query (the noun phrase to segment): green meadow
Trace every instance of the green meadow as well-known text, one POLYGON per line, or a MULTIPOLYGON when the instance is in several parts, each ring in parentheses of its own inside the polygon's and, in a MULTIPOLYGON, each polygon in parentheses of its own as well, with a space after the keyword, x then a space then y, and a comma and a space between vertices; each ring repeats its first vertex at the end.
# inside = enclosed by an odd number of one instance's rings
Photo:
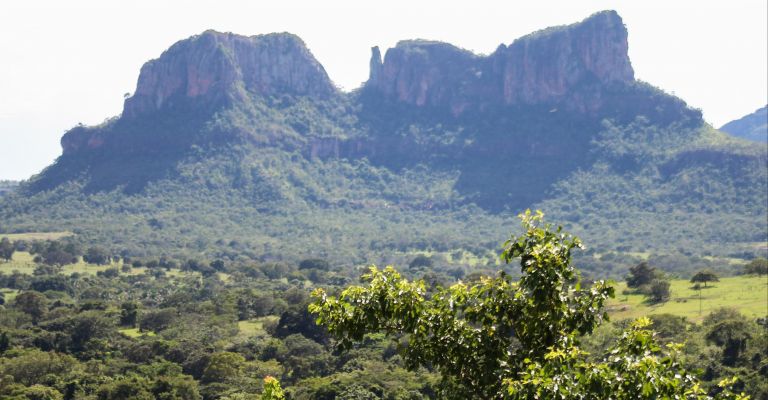
MULTIPOLYGON (((27 252, 15 252, 11 261, 8 262, 0 261, 0 273, 9 274, 15 271, 32 275, 37 264, 33 261, 34 256, 27 252)), ((87 263, 80 258, 77 263, 65 265, 61 268, 61 273, 68 275, 76 272, 82 274, 89 274, 94 275, 98 272, 103 271, 109 268, 122 266, 122 263, 113 263, 105 265, 99 265, 87 263)), ((166 271, 167 275, 180 277, 181 276, 198 274, 195 271, 186 272, 176 269, 166 271)), ((121 274, 136 275, 142 274, 146 272, 146 267, 133 267, 129 272, 125 273, 121 271, 121 274)))
POLYGON ((631 293, 627 288, 625 282, 616 283, 616 297, 608 303, 608 311, 613 321, 628 318, 634 319, 643 316, 667 313, 685 317, 690 321, 699 322, 707 315, 714 310, 723 307, 731 307, 752 318, 765 317, 768 313, 768 276, 736 276, 720 278, 719 282, 708 283, 706 288, 702 287, 700 291, 693 289, 693 284, 687 280, 677 279, 670 282, 671 297, 669 301, 658 304, 649 304, 643 295, 631 293))

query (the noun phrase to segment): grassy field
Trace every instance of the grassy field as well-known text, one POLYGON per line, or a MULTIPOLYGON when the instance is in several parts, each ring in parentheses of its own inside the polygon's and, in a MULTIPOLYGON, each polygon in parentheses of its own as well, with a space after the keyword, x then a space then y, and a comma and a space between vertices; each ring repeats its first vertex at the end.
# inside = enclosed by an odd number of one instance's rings
POLYGON ((156 336, 155 332, 149 331, 142 332, 137 328, 129 328, 125 329, 121 329, 117 331, 131 338, 135 338, 143 336, 156 336))
MULTIPOLYGON (((11 261, 7 262, 0 261, 0 273, 9 274, 16 270, 23 273, 32 275, 36 265, 33 260, 34 256, 27 252, 15 252, 11 261)), ((77 272, 81 274, 90 274, 95 275, 98 271, 103 271, 111 267, 120 267, 122 263, 114 263, 107 265, 99 265, 86 263, 81 258, 77 263, 66 265, 62 267, 61 273, 68 275, 77 272)), ((197 272, 187 272, 177 269, 173 269, 165 272, 168 276, 179 277, 197 274, 197 272)), ((121 272, 121 274, 138 275, 145 273, 146 267, 138 267, 136 268, 131 268, 131 271, 127 273, 121 272)))
POLYGON ((242 339, 246 339, 253 336, 261 334, 266 334, 266 330, 265 332, 263 324, 268 321, 275 321, 280 317, 276 316, 264 316, 266 317, 256 318, 251 320, 243 321, 238 321, 239 335, 242 339))
POLYGON ((56 240, 61 238, 70 236, 75 235, 71 232, 62 231, 64 232, 34 232, 28 233, 6 234, 0 234, 0 238, 7 237, 11 241, 15 241, 22 240, 26 241, 45 240, 56 240))
POLYGON ((703 288, 700 293, 692 288, 692 284, 686 280, 671 280, 671 299, 665 303, 653 305, 647 303, 644 296, 637 294, 622 294, 627 288, 625 282, 616 283, 616 298, 609 302, 608 307, 609 314, 613 320, 628 318, 636 318, 647 315, 667 313, 686 317, 689 321, 698 322, 713 310, 722 307, 732 307, 749 317, 763 317, 768 315, 768 276, 739 276, 722 278, 719 282, 709 283, 707 288, 703 288))

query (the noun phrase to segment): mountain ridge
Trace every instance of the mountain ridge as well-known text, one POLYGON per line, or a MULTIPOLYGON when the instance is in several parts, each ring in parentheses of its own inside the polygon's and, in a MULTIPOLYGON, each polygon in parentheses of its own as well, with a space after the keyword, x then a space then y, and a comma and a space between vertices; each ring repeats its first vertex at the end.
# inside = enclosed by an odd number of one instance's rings
POLYGON ((373 47, 369 82, 351 93, 340 92, 298 37, 286 33, 248 37, 210 31, 179 42, 142 68, 136 93, 127 99, 124 114, 96 127, 76 126, 62 137, 63 153, 52 166, 23 185, 21 195, 9 195, 0 204, 1 230, 54 228, 79 232, 86 237, 108 237, 135 252, 198 251, 232 254, 226 245, 210 243, 213 236, 226 243, 247 237, 263 258, 286 257, 294 243, 313 254, 340 260, 370 262, 386 249, 468 248, 479 242, 487 251, 496 247, 485 238, 504 236, 509 216, 528 207, 540 207, 599 247, 645 252, 653 232, 664 232, 665 240, 652 239, 654 251, 719 254, 762 254, 768 229, 760 222, 766 214, 765 149, 752 148, 709 127, 684 101, 635 79, 626 48, 627 31, 617 13, 610 11, 593 14, 580 23, 539 31, 503 46, 490 56, 479 56, 442 42, 403 41, 385 53, 373 47))

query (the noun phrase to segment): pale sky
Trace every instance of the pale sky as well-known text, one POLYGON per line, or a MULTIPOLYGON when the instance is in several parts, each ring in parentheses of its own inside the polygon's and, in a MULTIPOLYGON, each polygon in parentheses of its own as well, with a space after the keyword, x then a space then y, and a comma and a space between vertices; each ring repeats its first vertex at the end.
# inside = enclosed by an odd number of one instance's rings
POLYGON ((619 11, 629 31, 629 53, 637 77, 684 99, 689 105, 702 109, 706 120, 716 127, 754 111, 768 103, 768 3, 764 0, 703 1, 699 0, 559 0, 499 0, 493 1, 405 0, 373 1, 357 0, 240 0, 195 1, 149 0, 3 0, 0 4, 0 179, 26 179, 52 162, 61 152, 59 142, 61 135, 79 122, 93 125, 122 112, 123 94, 134 91, 141 64, 158 56, 174 42, 209 29, 249 35, 286 31, 300 35, 337 85, 346 90, 354 89, 367 79, 370 47, 377 45, 384 51, 400 40, 419 38, 444 41, 483 54, 491 53, 500 43, 511 43, 515 38, 546 27, 577 22, 599 10, 612 9, 619 11))

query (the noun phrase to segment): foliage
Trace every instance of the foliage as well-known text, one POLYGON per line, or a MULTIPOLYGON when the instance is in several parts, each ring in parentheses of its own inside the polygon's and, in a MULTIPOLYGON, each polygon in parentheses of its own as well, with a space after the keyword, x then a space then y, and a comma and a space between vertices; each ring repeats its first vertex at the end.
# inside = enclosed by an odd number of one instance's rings
POLYGON ((690 282, 692 283, 703 282, 706 288, 708 282, 719 282, 719 277, 714 272, 705 270, 697 272, 691 279, 690 282))
POLYGON ((261 396, 261 400, 284 400, 285 396, 281 387, 278 380, 273 377, 269 376, 264 379, 264 388, 263 392, 261 396))
POLYGON ((651 283, 649 287, 649 300, 653 303, 660 303, 665 302, 669 300, 671 296, 670 288, 671 284, 670 284, 669 280, 663 279, 654 279, 651 283))
POLYGON ((10 261, 15 251, 15 247, 7 237, 3 237, 0 241, 0 258, 6 261, 10 261))
POLYGON ((756 258, 748 263, 748 264, 744 266, 744 273, 747 274, 765 275, 768 274, 768 259, 764 258, 756 258))
POLYGON ((614 293, 604 282, 597 282, 588 290, 572 285, 577 273, 570 264, 570 252, 581 242, 542 222, 542 214, 522 214, 524 235, 506 241, 502 258, 508 262, 519 256, 523 275, 516 285, 503 275, 469 286, 459 284, 439 291, 430 298, 426 297, 424 283, 404 280, 390 267, 380 271, 373 266, 365 277, 370 287, 349 287, 337 299, 318 289, 313 294, 315 301, 309 308, 339 341, 340 346, 347 349, 371 332, 407 335, 406 360, 411 367, 421 364, 435 366, 443 376, 445 388, 455 385, 450 390, 450 396, 488 398, 507 394, 514 398, 568 398, 580 394, 588 394, 594 398, 634 398, 638 395, 704 395, 692 376, 679 374, 681 369, 672 356, 658 355, 660 349, 653 343, 647 320, 636 323, 617 344, 612 357, 598 364, 587 364, 578 345, 577 336, 591 333, 604 317, 600 313, 605 300, 614 293), (640 382, 622 382, 615 377, 640 370, 640 382))
POLYGON ((638 288, 645 285, 649 285, 652 281, 658 277, 658 273, 655 268, 650 266, 647 262, 642 262, 629 269, 630 275, 626 277, 627 286, 631 288, 638 288))

